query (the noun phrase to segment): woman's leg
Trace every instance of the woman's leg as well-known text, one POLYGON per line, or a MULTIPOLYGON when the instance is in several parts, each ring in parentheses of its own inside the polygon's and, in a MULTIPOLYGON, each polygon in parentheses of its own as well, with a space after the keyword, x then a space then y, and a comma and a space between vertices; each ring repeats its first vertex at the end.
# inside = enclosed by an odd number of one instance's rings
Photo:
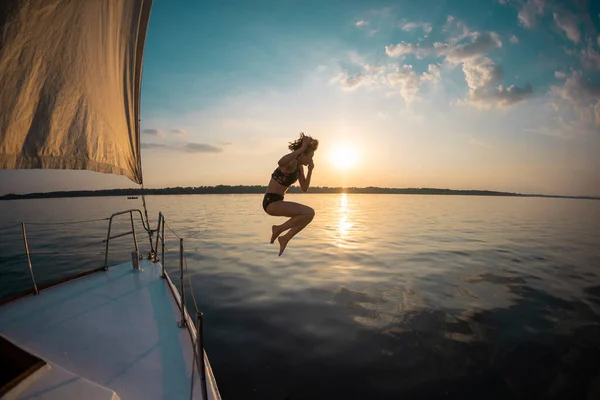
POLYGON ((280 225, 273 225, 272 230, 273 234, 271 239, 271 243, 283 232, 289 229, 288 233, 282 237, 279 238, 280 248, 279 256, 281 255, 285 249, 289 240, 302 230, 311 222, 314 217, 315 213, 313 208, 298 203, 285 201, 279 201, 269 204, 266 210, 269 215, 278 216, 287 216, 292 218, 280 225))
POLYGON ((289 230, 285 235, 278 237, 279 245, 280 243, 280 249, 279 256, 282 254, 286 247, 288 242, 298 233, 302 230, 311 222, 314 217, 314 213, 313 215, 302 215, 303 219, 293 226, 289 230))
POLYGON ((303 222, 305 218, 305 214, 300 214, 292 217, 282 224, 280 225, 272 225, 272 234, 270 242, 272 244, 279 235, 289 229, 303 222))

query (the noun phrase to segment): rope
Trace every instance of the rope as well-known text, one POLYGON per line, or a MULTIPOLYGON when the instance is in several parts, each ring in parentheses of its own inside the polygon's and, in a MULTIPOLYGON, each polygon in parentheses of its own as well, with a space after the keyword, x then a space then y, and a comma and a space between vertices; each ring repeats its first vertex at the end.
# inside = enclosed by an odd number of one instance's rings
POLYGON ((105 239, 101 240, 103 241, 94 242, 83 245, 76 247, 76 249, 79 249, 95 245, 99 244, 103 244, 105 243, 105 239))
MULTIPOLYGON (((168 230, 170 230, 177 238, 181 239, 182 237, 179 235, 165 222, 165 226, 167 226, 168 230)), ((201 232, 197 234, 192 236, 188 236, 187 239, 193 239, 200 240, 200 238, 199 236, 203 233, 201 232)))
MULTIPOLYGON (((186 274, 187 276, 191 294, 196 312, 200 312, 195 298, 195 295, 192 284, 187 263, 187 259, 184 251, 183 259, 185 267, 186 274)), ((177 238, 182 239, 165 221, 165 226, 167 226, 168 230, 172 232, 177 238)), ((165 244, 165 250, 167 250, 167 246, 165 244)))
POLYGON ((168 225, 165 221, 165 224, 170 231, 178 238, 181 239, 181 237, 168 225))
POLYGON ((86 248, 91 246, 104 244, 105 242, 104 240, 100 241, 89 243, 76 247, 66 251, 38 251, 40 252, 33 251, 29 254, 42 255, 52 255, 71 254, 75 255, 76 254, 85 254, 96 255, 98 254, 103 255, 106 253, 102 252, 100 253, 74 252, 71 250, 78 250, 86 248))
POLYGON ((146 221, 147 231, 151 232, 148 215, 145 197, 144 191, 145 192, 144 186, 142 181, 141 186, 141 192, 142 200, 144 211, 145 219, 146 221))
MULTIPOLYGON (((192 284, 188 267, 187 263, 187 259, 184 251, 183 260, 184 258, 185 271, 187 276, 194 307, 196 311, 196 317, 200 311, 199 310, 195 296, 194 289, 192 284)), ((194 355, 192 363, 193 363, 192 371, 191 376, 191 383, 190 400, 193 398, 194 386, 194 375, 196 363, 199 357, 203 357, 203 354, 198 354, 195 342, 193 345, 193 349, 194 355)), ((200 335, 199 330, 195 334, 200 335)))
POLYGON ((199 311, 194 292, 194 288, 193 288, 189 271, 187 264, 187 259, 185 256, 185 252, 184 255, 184 263, 189 284, 193 302, 193 303, 197 314, 199 311))
POLYGON ((14 227, 19 226, 22 224, 20 223, 16 223, 16 224, 5 226, 0 228, 0 230, 4 230, 13 228, 14 227))
MULTIPOLYGON (((199 310, 195 296, 195 295, 187 263, 187 256, 186 258, 185 253, 184 251, 183 259, 185 267, 186 274, 187 276, 191 294, 195 309, 196 312, 199 312, 199 310)), ((178 238, 181 239, 181 235, 180 237, 165 221, 165 224, 170 231, 178 238)))
MULTIPOLYGON (((105 253, 104 252, 98 253, 76 252, 72 252, 74 251, 66 250, 68 251, 50 251, 46 252, 42 251, 38 252, 30 252, 30 254, 41 255, 59 255, 66 254, 70 255, 83 254, 98 255, 96 254, 105 255, 105 253)), ((90 246, 104 244, 104 240, 102 241, 94 242, 85 244, 74 248, 70 250, 78 250, 83 249, 90 246)))
POLYGON ((91 255, 105 255, 105 253, 103 252, 94 253, 84 252, 75 252, 65 251, 45 252, 42 251, 38 252, 30 252, 30 255, 78 255, 82 254, 91 255))
MULTIPOLYGON (((184 251, 183 259, 185 267, 186 274, 187 276, 191 294, 195 309, 196 312, 200 312, 197 304, 193 287, 187 263, 187 256, 186 258, 185 253, 184 251)), ((165 224, 170 231, 178 238, 181 239, 181 238, 165 221, 165 224)))
POLYGON ((87 223, 93 222, 106 221, 110 219, 110 218, 106 217, 108 218, 102 218, 86 220, 77 221, 57 222, 25 222, 26 225, 66 225, 70 224, 87 223))

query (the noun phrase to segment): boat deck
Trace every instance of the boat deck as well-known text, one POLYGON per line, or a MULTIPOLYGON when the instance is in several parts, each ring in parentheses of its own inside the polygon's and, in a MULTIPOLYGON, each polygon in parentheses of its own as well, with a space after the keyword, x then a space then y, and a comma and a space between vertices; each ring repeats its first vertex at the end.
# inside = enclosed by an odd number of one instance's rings
MULTIPOLYGON (((181 314, 166 280, 161 278, 161 265, 144 260, 139 263, 143 271, 133 271, 131 262, 112 267, 107 272, 99 272, 44 290, 38 295, 20 299, 0 307, 0 335, 43 359, 87 380, 114 391, 122 400, 135 399, 177 399, 190 398, 193 349, 188 331, 177 326, 181 314)), ((207 382, 209 399, 220 399, 210 367, 207 362, 207 382)), ((194 375, 194 398, 201 399, 200 382, 196 371, 194 375)), ((35 390, 32 385, 28 390, 35 390)))

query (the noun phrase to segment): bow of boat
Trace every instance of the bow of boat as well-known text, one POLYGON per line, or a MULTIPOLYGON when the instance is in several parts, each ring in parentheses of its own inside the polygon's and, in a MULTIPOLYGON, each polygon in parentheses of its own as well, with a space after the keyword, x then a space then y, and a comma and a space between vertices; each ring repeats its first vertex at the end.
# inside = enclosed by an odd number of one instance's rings
MULTIPOLYGON (((5 394, 25 398, 29 396, 42 399, 75 398, 165 399, 187 398, 202 399, 202 374, 198 373, 200 365, 204 367, 208 400, 221 399, 206 353, 202 349, 204 364, 194 357, 201 345, 192 319, 184 308, 185 324, 181 324, 181 297, 167 274, 163 275, 161 263, 142 259, 139 270, 134 269, 131 261, 72 280, 65 282, 42 291, 37 295, 31 295, 13 301, 0 307, 0 335, 32 358, 31 365, 39 365, 28 372, 10 371, 10 366, 3 369, 5 394)), ((24 362, 25 354, 13 354, 11 364, 16 368, 24 362)))

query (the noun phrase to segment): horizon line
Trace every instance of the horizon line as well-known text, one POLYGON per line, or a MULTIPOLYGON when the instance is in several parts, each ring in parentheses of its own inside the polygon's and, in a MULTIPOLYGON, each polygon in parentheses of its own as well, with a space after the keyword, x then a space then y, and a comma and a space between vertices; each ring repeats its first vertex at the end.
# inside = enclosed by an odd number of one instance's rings
MULTIPOLYGON (((17 199, 35 196, 50 196, 69 195, 102 193, 119 195, 136 194, 152 191, 212 189, 221 188, 238 188, 266 189, 267 185, 228 185, 221 184, 217 185, 185 186, 175 186, 152 188, 132 188, 98 189, 68 190, 44 192, 35 192, 20 194, 14 193, 10 193, 0 196, 1 200, 17 199)), ((348 187, 334 186, 313 186, 312 189, 320 190, 335 191, 335 193, 342 193, 347 190, 374 191, 424 191, 447 192, 474 192, 491 195, 499 195, 521 197, 543 197, 566 198, 591 199, 600 200, 600 196, 564 195, 533 193, 522 193, 483 189, 457 189, 425 187, 406 187, 402 188, 394 187, 386 187, 370 186, 362 187, 352 186, 348 187)), ((301 193, 300 189, 293 185, 288 193, 301 193)), ((250 192, 244 193, 236 192, 231 194, 253 194, 259 192, 250 192)), ((186 193, 189 194, 220 194, 218 193, 186 193)), ((151 195, 161 195, 161 193, 148 193, 151 195)), ((362 193, 365 194, 386 194, 384 193, 362 193)), ((391 194, 412 194, 410 193, 388 193, 391 194)), ((317 192, 314 194, 328 194, 321 192, 317 192)), ((172 193, 175 194, 187 194, 185 193, 172 193)))

